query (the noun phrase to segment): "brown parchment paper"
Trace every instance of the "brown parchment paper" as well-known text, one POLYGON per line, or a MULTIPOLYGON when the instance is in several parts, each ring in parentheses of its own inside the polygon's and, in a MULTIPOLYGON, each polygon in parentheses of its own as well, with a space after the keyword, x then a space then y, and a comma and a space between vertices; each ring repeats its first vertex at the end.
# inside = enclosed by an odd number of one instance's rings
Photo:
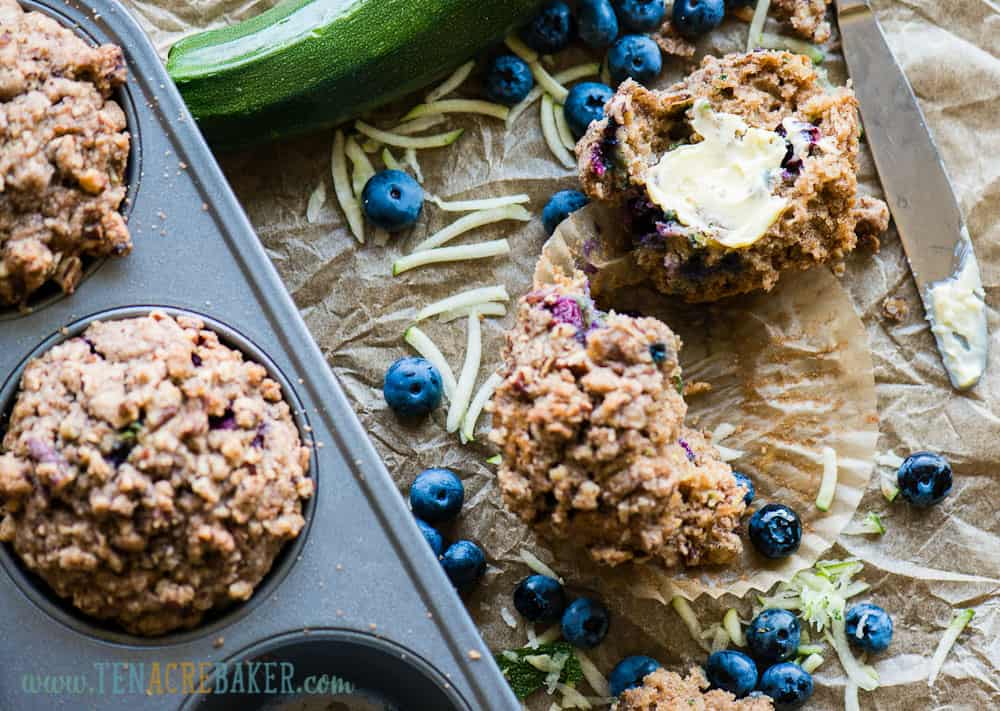
MULTIPOLYGON (((873 475, 858 506, 859 512, 878 511, 889 529, 878 539, 844 535, 824 557, 858 556, 866 562, 865 578, 874 587, 866 597, 891 610, 897 630, 891 649, 876 660, 883 687, 860 698, 863 709, 1000 709, 1000 317, 1000 120, 1000 8, 994 0, 873 0, 872 4, 922 104, 962 204, 982 267, 992 332, 991 369, 976 390, 959 396, 948 387, 897 237, 890 231, 877 255, 861 250, 849 260, 838 291, 832 277, 813 275, 817 297, 849 298, 864 324, 874 372, 880 417, 878 451, 939 450, 952 460, 957 478, 953 494, 929 512, 885 502, 873 475), (924 683, 929 658, 956 607, 974 607, 976 616, 951 653, 933 690, 924 683), (885 296, 902 298, 910 314, 897 324, 882 317, 885 296)), ((452 466, 465 479, 468 507, 448 536, 473 538, 484 546, 491 564, 484 585, 468 599, 469 608, 493 648, 524 644, 524 623, 512 631, 499 618, 500 607, 511 607, 510 592, 527 570, 516 558, 522 545, 538 552, 566 576, 572 592, 607 592, 609 584, 556 560, 501 507, 486 459, 492 452, 480 442, 463 448, 443 432, 443 412, 418 427, 402 428, 386 410, 378 390, 385 367, 406 351, 400 336, 419 306, 464 288, 502 282, 516 295, 527 289, 545 236, 539 221, 480 230, 473 240, 509 236, 515 251, 511 259, 417 270, 395 279, 389 276, 390 261, 457 216, 428 207, 415 230, 384 247, 356 245, 332 201, 326 204, 316 225, 305 222, 306 200, 320 180, 329 181, 329 134, 220 158, 225 171, 306 320, 403 492, 423 466, 452 466)), ((448 199, 528 192, 535 214, 554 190, 575 186, 574 176, 554 163, 541 139, 536 106, 507 135, 494 120, 457 119, 450 122, 468 129, 455 148, 420 153, 428 190, 448 199)), ((704 656, 670 609, 656 600, 607 594, 615 618, 608 639, 591 655, 605 674, 624 654, 647 653, 674 667, 702 661, 704 656)), ((183 34, 241 19, 275 4, 273 0, 125 0, 162 52, 183 34)), ((842 709, 844 676, 829 654, 809 708, 842 709)), ((699 54, 737 51, 745 44, 746 24, 729 21, 699 45, 699 54)), ((456 368, 464 347, 461 322, 427 327, 456 368)), ((727 606, 749 612, 749 601, 727 595, 715 601, 704 595, 693 604, 704 623, 717 621, 727 606)), ((498 362, 505 319, 484 324, 486 364, 498 362)), ((691 401, 707 423, 737 420, 731 413, 713 410, 711 395, 691 401)), ((683 355, 697 377, 697 359, 689 324, 672 321, 692 348, 683 355)), ((880 193, 873 165, 865 153, 862 176, 866 192, 880 193)), ((662 82, 674 81, 690 68, 681 61, 667 60, 662 82)), ((834 81, 844 81, 843 64, 833 50, 826 64, 834 81)), ((590 55, 570 51, 558 57, 559 67, 575 64, 590 55)), ((776 297, 787 300, 802 286, 789 277, 776 297)), ((397 118, 408 105, 385 112, 385 119, 397 118)), ((768 311, 755 311, 745 327, 749 328, 768 311)), ((781 311, 784 306, 762 302, 761 308, 781 311)), ((817 423, 818 435, 837 437, 817 423)), ((745 446, 737 433, 730 446, 745 446)))

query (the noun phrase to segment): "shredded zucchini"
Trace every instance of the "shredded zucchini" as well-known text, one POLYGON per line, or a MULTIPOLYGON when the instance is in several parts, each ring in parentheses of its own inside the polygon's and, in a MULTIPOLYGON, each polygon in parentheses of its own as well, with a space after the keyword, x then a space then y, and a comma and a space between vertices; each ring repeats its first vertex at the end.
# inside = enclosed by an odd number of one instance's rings
POLYGON ((370 160, 353 135, 347 137, 345 143, 345 152, 352 165, 351 179, 353 192, 356 198, 360 199, 364 188, 368 181, 376 172, 370 160))
POLYGON ((317 222, 321 210, 326 201, 326 189, 325 182, 322 178, 320 182, 311 194, 308 200, 306 214, 307 222, 311 224, 317 222))
POLYGON ((345 146, 345 137, 342 131, 338 130, 335 135, 332 153, 331 166, 333 181, 336 195, 339 203, 346 216, 349 227, 356 238, 360 243, 364 243, 365 239, 363 215, 360 202, 354 195, 348 175, 346 151, 345 146))
POLYGON ((543 91, 550 96, 558 103, 563 104, 568 97, 569 91, 566 87, 561 84, 538 62, 528 63, 533 75, 538 85, 542 87, 543 91))
POLYGON ((951 649, 965 628, 974 617, 974 611, 970 609, 963 609, 955 612, 953 618, 941 639, 931 661, 930 670, 928 678, 928 686, 933 686, 951 649))
POLYGON ((811 674, 823 664, 825 660, 823 656, 817 653, 813 653, 804 659, 801 664, 803 670, 811 674))
POLYGON ((476 244, 424 250, 400 258, 393 263, 392 272, 394 277, 412 269, 431 264, 487 258, 509 254, 511 250, 508 240, 500 239, 476 244))
POLYGON ((475 61, 471 60, 461 66, 440 85, 426 95, 426 103, 432 103, 437 101, 457 90, 466 80, 470 75, 475 67, 475 61))
POLYGON ((844 711, 860 711, 860 707, 858 695, 858 685, 848 679, 845 688, 844 711))
POLYGON ((551 96, 547 94, 542 98, 541 109, 541 122, 543 135, 550 150, 563 166, 569 169, 575 167, 576 163, 573 157, 563 144, 557 129, 554 109, 555 105, 551 96))
POLYGON ((452 399, 447 416, 446 428, 447 432, 454 432, 458 430, 469 406, 476 377, 480 368, 482 349, 481 324, 477 313, 470 313, 467 322, 467 342, 466 353, 462 369, 459 375, 454 398, 452 399))
POLYGON ((747 643, 742 627, 737 610, 733 608, 728 609, 723 618, 723 625, 732 643, 739 647, 745 647, 747 643))
POLYGON ((460 318, 466 318, 473 309, 482 317, 502 317, 506 315, 507 310, 503 303, 495 302, 489 302, 472 306, 468 306, 459 308, 440 314, 438 318, 439 322, 444 323, 449 323, 460 318))
POLYGON ((354 126, 358 132, 386 145, 402 148, 424 149, 448 146, 455 142, 463 134, 463 129, 458 129, 444 133, 427 136, 419 136, 415 137, 402 135, 380 130, 362 121, 357 121, 354 126))
POLYGON ((756 47, 760 46, 761 37, 765 23, 771 0, 757 0, 757 2, 749 29, 747 45, 747 52, 752 52, 756 47))
POLYGON ((520 194, 481 199, 456 201, 446 201, 434 195, 427 195, 427 199, 434 203, 439 208, 448 212, 467 212, 492 209, 528 203, 531 198, 526 194, 520 194))
POLYGON ((443 114, 434 114, 408 121, 403 122, 392 128, 390 132, 401 135, 413 135, 445 122, 448 118, 443 114))
POLYGON ((475 394, 463 419, 461 437, 463 443, 475 440, 475 429, 478 419, 486 404, 492 396, 496 389, 504 381, 499 373, 492 373, 475 394))
POLYGON ((718 451, 721 459, 725 462, 730 462, 735 461, 741 458, 745 455, 745 451, 730 448, 719 444, 714 445, 718 451))
POLYGON ((421 321, 436 315, 464 307, 472 307, 495 301, 509 301, 509 295, 504 285, 475 288, 455 294, 428 305, 419 311, 416 316, 416 321, 421 321))
POLYGON ((419 183, 423 183, 424 178, 422 170, 417 156, 416 149, 411 147, 406 149, 404 153, 404 159, 413 171, 416 179, 419 183))
POLYGON ((486 460, 486 464, 496 465, 500 465, 502 462, 502 456, 498 454, 494 455, 486 460))
POLYGON ((451 401, 457 385, 455 377, 451 368, 438 347, 422 330, 415 326, 410 326, 404 334, 404 339, 415 351, 429 362, 438 370, 441 376, 445 396, 451 401))
POLYGON ((869 512, 861 523, 854 527, 844 532, 849 535, 882 535, 887 531, 878 513, 874 512, 869 512))
POLYGON ((563 580, 555 571, 527 549, 522 548, 519 554, 522 561, 533 571, 541 575, 547 576, 557 580, 562 584, 563 580))
POLYGON ((405 115, 402 120, 407 121, 430 115, 459 114, 478 114, 506 120, 510 110, 506 106, 481 100, 453 99, 432 102, 416 106, 405 115))
POLYGON ((900 490, 898 486, 898 477, 891 474, 883 473, 880 477, 880 488, 883 495, 886 500, 891 503, 896 499, 899 494, 900 490))
POLYGON ((414 248, 414 252, 419 252, 440 246, 471 230, 487 225, 507 220, 529 221, 533 218, 530 213, 519 205, 478 211, 467 214, 421 242, 414 248))
POLYGON ((828 511, 834 499, 838 480, 838 464, 836 451, 832 448, 827 446, 822 449, 823 474, 820 489, 816 501, 816 505, 818 509, 825 512, 828 511))
POLYGON ((711 645, 708 644, 703 637, 702 627, 688 601, 684 598, 678 595, 671 598, 671 605, 687 628, 692 638, 707 652, 711 652, 711 645))
POLYGON ((843 668, 850 680, 860 688, 870 692, 879 686, 879 675, 874 668, 862 662, 854 656, 847 639, 843 615, 831 621, 830 627, 825 636, 836 652, 843 668))
POLYGON ((602 697, 610 697, 609 683, 593 662, 583 651, 578 649, 576 655, 579 662, 583 676, 595 693, 602 697))
POLYGON ((387 146, 382 150, 382 159, 384 164, 387 169, 403 171, 403 168, 387 146))
POLYGON ((571 152, 575 150, 576 142, 573 137, 565 116, 564 106, 561 104, 556 104, 553 109, 556 126, 560 139, 565 148, 571 152))

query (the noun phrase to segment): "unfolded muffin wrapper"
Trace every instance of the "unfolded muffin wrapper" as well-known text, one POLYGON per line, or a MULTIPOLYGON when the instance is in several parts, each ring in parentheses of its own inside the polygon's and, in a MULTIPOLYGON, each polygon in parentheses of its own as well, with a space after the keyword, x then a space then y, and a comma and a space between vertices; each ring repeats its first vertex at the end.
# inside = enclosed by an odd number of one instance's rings
MULTIPOLYGON (((717 307, 686 308, 649 293, 622 291, 622 303, 662 317, 686 340, 682 356, 688 381, 713 381, 715 391, 690 398, 691 413, 705 429, 724 421, 743 428, 723 444, 748 452, 736 465, 756 477, 760 498, 794 505, 811 527, 799 556, 776 566, 749 557, 728 571, 691 572, 670 581, 686 596, 711 586, 748 591, 743 597, 701 595, 692 605, 704 625, 719 621, 726 607, 737 607, 746 620, 756 586, 786 576, 806 559, 860 557, 873 592, 859 598, 882 604, 894 616, 895 636, 890 650, 875 660, 884 687, 860 700, 864 709, 1000 709, 1000 560, 997 485, 1000 462, 1000 334, 1000 175, 996 102, 1000 97, 1000 62, 995 51, 1000 18, 990 3, 874 0, 874 7, 917 92, 962 202, 982 266, 993 336, 991 369, 973 393, 957 396, 948 385, 896 235, 888 234, 878 255, 860 248, 840 282, 824 270, 783 276, 775 293, 717 307), (881 424, 878 452, 935 449, 949 457, 956 469, 956 489, 944 503, 928 512, 884 500, 870 466, 874 432, 881 424), (932 691, 924 682, 930 657, 956 607, 973 607, 977 615, 956 645, 932 691), (841 463, 840 484, 831 513, 821 515, 814 507, 822 445, 835 446, 841 463), (871 510, 880 513, 889 531, 882 537, 840 536, 832 550, 820 553, 813 548, 833 540, 864 488, 855 522, 871 510), (880 317, 884 297, 900 297, 910 309, 900 324, 880 317), (861 421, 875 412, 869 379, 873 364, 881 423, 861 421), (845 310, 852 303, 865 328, 845 310)), ((427 204, 418 227, 382 246, 354 242, 333 199, 329 157, 332 135, 319 135, 220 159, 276 266, 403 494, 422 467, 451 466, 466 482, 466 504, 459 521, 441 529, 448 539, 469 538, 483 545, 490 565, 485 580, 466 601, 492 650, 524 645, 526 624, 513 611, 511 592, 529 570, 518 558, 523 547, 532 551, 562 574, 572 595, 598 595, 612 608, 609 638, 589 654, 605 673, 626 654, 649 654, 675 670, 706 659, 673 610, 653 598, 668 599, 673 590, 652 566, 599 569, 577 552, 551 549, 502 506, 487 458, 496 452, 485 444, 485 417, 476 443, 464 447, 444 431, 444 409, 418 425, 399 423, 387 409, 379 388, 389 363, 408 352, 401 336, 420 307, 457 291, 504 283, 514 298, 528 291, 545 236, 540 222, 492 225, 460 239, 464 244, 508 236, 512 257, 429 267, 392 279, 389 264, 427 236, 461 216, 427 204), (306 222, 306 201, 321 181, 329 197, 314 223, 306 222), (505 606, 518 621, 512 630, 500 617, 505 606)), ((468 199, 524 192, 535 215, 555 190, 579 186, 574 173, 557 165, 540 134, 537 103, 508 130, 496 119, 460 117, 429 132, 462 125, 467 131, 452 148, 418 152, 427 190, 446 199, 468 199)), ((208 0, 196 4, 174 0, 126 0, 163 51, 180 36, 248 17, 276 0, 208 0)), ((843 709, 844 675, 829 653, 809 709, 843 709)), ((747 24, 729 20, 699 43, 699 54, 739 51, 746 45, 747 24)), ((422 323, 457 371, 465 350, 465 324, 422 323)), ((510 315, 484 322, 484 371, 499 364, 503 330, 513 322, 510 315)), ((863 146, 861 178, 864 192, 880 194, 872 161, 863 146)), ((418 95, 372 119, 389 127, 423 97, 418 95)), ((558 56, 553 71, 598 57, 574 49, 558 56)), ((837 84, 844 82, 843 63, 831 46, 824 65, 837 84)), ((674 82, 692 65, 667 59, 661 86, 674 82)), ((530 708, 548 709, 553 697, 540 693, 530 708)), ((472 85, 458 94, 475 97, 472 85)))
MULTIPOLYGON (((733 299, 711 305, 682 303, 644 286, 643 274, 623 247, 620 211, 595 204, 573 213, 546 243, 535 272, 536 285, 547 283, 556 272, 570 273, 584 262, 592 269, 591 290, 599 308, 658 317, 682 338, 681 361, 685 383, 705 382, 712 389, 689 399, 688 424, 709 431, 726 422, 738 430, 720 444, 745 453, 731 465, 753 478, 757 491, 752 511, 767 501, 788 505, 801 516, 804 534, 797 553, 781 561, 770 561, 756 553, 746 538, 742 557, 734 565, 668 570, 654 562, 587 572, 598 587, 610 586, 616 597, 646 597, 667 603, 676 593, 691 599, 703 594, 716 598, 728 593, 741 597, 750 590, 764 591, 815 563, 829 549, 852 520, 874 469, 878 431, 877 402, 871 356, 864 327, 847 293, 826 267, 784 276, 773 293, 733 299), (833 503, 825 513, 814 505, 823 472, 821 450, 830 446, 838 455, 838 485, 833 503)), ((581 560, 582 571, 592 567, 581 560)), ((568 551, 559 560, 572 559, 568 551)))

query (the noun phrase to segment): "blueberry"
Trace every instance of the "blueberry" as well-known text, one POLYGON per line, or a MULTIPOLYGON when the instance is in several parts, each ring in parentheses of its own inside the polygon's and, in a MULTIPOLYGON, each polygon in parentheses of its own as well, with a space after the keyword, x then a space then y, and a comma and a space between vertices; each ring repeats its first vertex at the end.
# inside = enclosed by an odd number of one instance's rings
POLYGON ((640 686, 644 678, 661 667, 659 661, 647 656, 637 655, 624 658, 614 667, 608 678, 610 693, 612 697, 617 697, 626 690, 640 686))
POLYGON ((755 689, 758 679, 758 671, 755 662, 747 655, 739 651, 725 650, 715 652, 710 655, 706 665, 706 675, 713 688, 722 689, 731 693, 741 699, 755 689))
POLYGON ((403 357, 394 362, 387 371, 383 383, 383 392, 386 402, 395 413, 404 417, 413 417, 425 415, 437 407, 441 401, 443 388, 440 373, 429 361, 420 357, 403 357))
POLYGON ((938 454, 923 451, 914 453, 907 457, 899 468, 897 478, 901 495, 911 504, 923 508, 939 503, 951 492, 953 477, 951 466, 945 458, 938 454))
POLYGON ((789 662, 785 662, 771 667, 765 671, 760 680, 760 690, 773 699, 775 711, 792 711, 800 708, 806 703, 813 693, 813 681, 811 675, 796 664, 789 662))
POLYGON ((604 115, 604 106, 614 93, 611 88, 606 85, 595 82, 583 82, 572 86, 564 106, 565 118, 575 138, 580 139, 586 132, 588 127, 592 121, 600 120, 604 115))
POLYGON ((460 540, 449 546, 442 556, 442 566, 453 585, 461 591, 467 590, 482 577, 486 569, 485 555, 479 545, 467 540, 460 540))
POLYGON ((666 10, 664 0, 618 0, 617 7, 621 24, 627 31, 640 33, 657 30, 662 24, 666 10))
POLYGON ((567 218, 569 214, 583 207, 589 203, 589 198, 581 192, 576 190, 565 190, 554 193, 543 209, 543 223, 546 233, 551 236, 561 222, 567 218))
POLYGON ((571 11, 567 3, 560 0, 555 0, 545 5, 539 14, 520 30, 520 38, 531 48, 537 52, 544 54, 549 54, 557 52, 565 48, 570 42, 572 30, 572 18, 571 11))
POLYGON ((408 174, 398 170, 384 170, 375 174, 366 184, 362 193, 362 204, 366 217, 377 226, 392 232, 410 227, 417 221, 423 208, 424 194, 422 187, 408 174))
POLYGON ((882 607, 869 603, 859 603, 849 609, 845 618, 847 639, 852 645, 869 652, 881 652, 887 650, 893 635, 893 623, 891 618, 882 607))
POLYGON ((746 489, 746 493, 744 497, 744 501, 747 506, 751 504, 755 496, 755 487, 750 477, 740 472, 733 471, 733 475, 736 480, 738 485, 746 489))
POLYGON ((610 0, 581 0, 578 6, 578 30, 581 40, 589 47, 593 49, 601 49, 610 46, 618 36, 619 24, 610 0))
POLYGON ((673 7, 672 22, 673 27, 683 36, 690 39, 694 39, 719 26, 722 21, 725 10, 725 0, 676 0, 673 7))
POLYGON ((430 546, 436 556, 440 558, 444 548, 444 542, 441 534, 429 524, 417 517, 415 520, 418 527, 424 538, 430 546))
POLYGON ((608 68, 612 79, 615 83, 620 83, 629 78, 641 83, 647 83, 655 78, 660 74, 662 67, 662 59, 661 52, 658 46, 652 39, 645 35, 633 35, 624 36, 618 39, 608 52, 607 59, 608 68))
POLYGON ((492 101, 511 106, 523 100, 534 86, 534 79, 530 68, 526 62, 514 55, 501 55, 492 61, 486 74, 485 87, 488 98, 492 101))
POLYGON ((563 613, 561 623, 563 638, 575 646, 586 649, 594 647, 600 643, 606 635, 609 627, 609 613, 603 604, 588 598, 579 598, 569 605, 563 613))
POLYGON ((563 587, 559 581, 547 576, 535 574, 528 577, 521 581, 515 589, 513 597, 515 609, 526 619, 533 622, 554 622, 560 619, 566 606, 566 599, 563 587))
POLYGON ((797 514, 787 506, 773 503, 766 505, 752 515, 749 525, 749 537, 757 551, 766 558, 777 559, 787 557, 797 550, 801 542, 802 530, 801 522, 797 514))
POLYGON ((794 656, 799 646, 801 630, 799 620, 792 612, 782 609, 765 609, 751 623, 747 631, 747 644, 753 658, 763 667, 787 660, 794 656))
POLYGON ((449 469, 441 468, 429 468, 419 474, 410 488, 409 497, 412 511, 418 517, 430 523, 442 522, 456 517, 460 511, 464 500, 464 487, 457 475, 449 469))
POLYGON ((667 348, 665 343, 657 342, 650 345, 648 349, 652 360, 655 364, 659 364, 665 361, 667 356, 667 348))

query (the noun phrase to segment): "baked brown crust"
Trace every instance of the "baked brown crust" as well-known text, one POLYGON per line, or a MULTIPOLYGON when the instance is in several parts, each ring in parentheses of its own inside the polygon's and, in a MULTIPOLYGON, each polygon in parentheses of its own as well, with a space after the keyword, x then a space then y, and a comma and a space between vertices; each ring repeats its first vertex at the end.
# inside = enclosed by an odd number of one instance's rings
POLYGON ((126 72, 121 48, 111 45, 93 47, 49 17, 35 12, 25 13, 15 0, 0 0, 0 304, 22 304, 38 289, 51 280, 67 293, 74 291, 83 273, 82 257, 123 256, 131 250, 130 235, 119 209, 126 192, 124 175, 131 144, 122 107, 109 97, 125 82, 126 72))
POLYGON ((113 621, 134 634, 153 635, 195 626, 206 613, 249 598, 284 544, 298 535, 304 525, 302 502, 313 494, 313 482, 307 475, 309 456, 277 382, 268 377, 265 369, 224 345, 199 320, 154 313, 147 317, 92 323, 83 334, 54 347, 27 365, 0 452, 0 540, 10 542, 24 564, 83 612, 101 620, 113 621))
POLYGON ((605 120, 593 123, 576 148, 583 190, 594 199, 623 206, 623 218, 632 235, 637 261, 659 290, 694 302, 711 301, 741 293, 772 289, 784 269, 809 269, 819 264, 841 260, 857 246, 859 233, 875 247, 888 224, 888 210, 882 201, 867 197, 859 200, 857 175, 860 128, 856 100, 849 88, 825 91, 809 59, 786 52, 761 51, 705 59, 698 70, 663 92, 651 91, 632 81, 623 83, 607 105, 605 120), (646 170, 678 143, 701 140, 690 127, 688 111, 697 99, 706 99, 714 111, 735 114, 752 127, 776 131, 786 118, 800 123, 813 133, 807 152, 788 165, 775 194, 787 200, 788 208, 763 236, 747 248, 736 248, 691 239, 687 234, 643 234, 657 218, 657 208, 648 201, 644 183, 646 170))
POLYGON ((687 407, 680 393, 679 338, 660 320, 596 312, 587 292, 586 281, 579 273, 573 280, 561 278, 555 285, 536 290, 521 298, 516 325, 507 335, 501 384, 489 406, 494 418, 490 439, 501 447, 500 488, 506 506, 548 538, 570 540, 586 549, 594 560, 609 565, 655 558, 668 566, 730 563, 742 549, 736 531, 745 508, 743 491, 704 434, 683 425, 687 407), (583 304, 583 326, 566 321, 559 310, 571 302, 583 304), (654 344, 663 358, 655 363, 650 349, 654 344))
POLYGON ((644 677, 642 686, 626 690, 612 707, 612 711, 774 711, 774 705, 769 696, 761 696, 738 699, 731 693, 721 690, 709 690, 709 684, 701 668, 692 666, 686 678, 662 668, 644 677))

